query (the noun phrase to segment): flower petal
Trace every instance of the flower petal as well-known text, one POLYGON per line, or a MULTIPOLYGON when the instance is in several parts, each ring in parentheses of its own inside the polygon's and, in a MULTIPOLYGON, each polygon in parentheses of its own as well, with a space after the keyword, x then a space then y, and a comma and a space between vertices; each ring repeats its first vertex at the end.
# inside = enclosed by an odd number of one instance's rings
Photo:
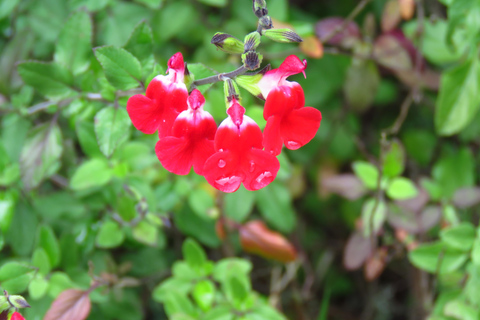
POLYGON ((140 131, 146 134, 151 134, 157 131, 158 128, 161 121, 161 108, 154 101, 143 95, 138 94, 129 98, 127 105, 127 111, 134 126, 140 131))
POLYGON ((243 183, 246 189, 252 191, 260 189, 268 185, 275 179, 280 167, 278 159, 270 153, 259 149, 253 149, 244 157, 245 161, 241 165, 242 169, 247 174, 243 183))
POLYGON ((320 111, 311 107, 305 107, 291 111, 289 115, 283 118, 280 127, 280 135, 286 147, 291 150, 295 150, 308 143, 315 135, 320 125, 322 117, 320 111))
POLYGON ((273 154, 273 155, 277 155, 281 153, 281 150, 283 145, 283 141, 280 135, 281 116, 270 116, 267 121, 264 131, 263 145, 265 150, 273 154))
POLYGON ((215 153, 214 147, 214 143, 213 139, 211 140, 204 139, 197 141, 194 147, 193 156, 193 165, 195 173, 202 175, 204 174, 204 167, 207 160, 210 157, 215 153))
POLYGON ((268 120, 269 117, 275 115, 282 115, 287 113, 291 111, 297 104, 297 91, 293 91, 289 86, 280 86, 271 90, 266 100, 263 115, 265 120, 268 120))
POLYGON ((237 155, 230 151, 223 151, 221 152, 217 152, 207 159, 204 168, 204 175, 208 183, 219 190, 228 193, 235 192, 240 186, 246 175, 238 168, 238 159, 237 155))
POLYGON ((164 138, 157 142, 155 149, 157 156, 164 168, 170 172, 180 175, 187 175, 190 171, 193 161, 193 150, 192 146, 187 139, 170 136, 164 138))

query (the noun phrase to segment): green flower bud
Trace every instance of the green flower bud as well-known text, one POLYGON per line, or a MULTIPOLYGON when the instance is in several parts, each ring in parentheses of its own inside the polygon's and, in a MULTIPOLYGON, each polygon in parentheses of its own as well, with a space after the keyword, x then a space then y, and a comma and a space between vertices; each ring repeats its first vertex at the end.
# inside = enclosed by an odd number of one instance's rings
POLYGON ((260 43, 260 35, 258 32, 254 31, 246 36, 244 40, 244 52, 253 51, 257 48, 260 43))
POLYGON ((263 57, 262 55, 258 53, 253 51, 250 51, 243 54, 242 55, 242 61, 244 65, 247 70, 255 70, 259 68, 262 61, 263 57))
POLYGON ((269 29, 273 28, 272 20, 270 16, 267 15, 260 18, 259 21, 260 27, 261 25, 263 29, 269 29))
POLYGON ((11 306, 7 299, 7 297, 3 296, 1 296, 0 299, 0 312, 2 312, 9 309, 11 306))
POLYGON ((302 42, 303 41, 301 37, 293 31, 289 29, 270 29, 264 31, 263 34, 264 35, 268 38, 274 41, 284 43, 302 42))
POLYGON ((219 49, 225 52, 233 54, 240 54, 244 52, 244 45, 241 41, 230 35, 229 34, 217 32, 212 38, 211 41, 212 45, 213 44, 219 49))
POLYGON ((260 18, 267 15, 268 13, 266 2, 265 0, 253 0, 253 10, 255 14, 258 18, 260 18))
POLYGON ((224 82, 224 89, 226 108, 228 109, 230 104, 228 103, 234 98, 238 101, 240 101, 240 96, 238 87, 234 80, 230 79, 226 79, 224 82))
POLYGON ((8 298, 9 301, 12 306, 18 309, 23 308, 30 308, 30 306, 24 297, 23 297, 19 295, 10 295, 8 298))
POLYGON ((261 74, 256 74, 254 75, 247 75, 237 76, 236 79, 237 84, 248 91, 253 95, 258 97, 262 97, 261 92, 258 86, 258 82, 262 79, 263 75, 261 74))

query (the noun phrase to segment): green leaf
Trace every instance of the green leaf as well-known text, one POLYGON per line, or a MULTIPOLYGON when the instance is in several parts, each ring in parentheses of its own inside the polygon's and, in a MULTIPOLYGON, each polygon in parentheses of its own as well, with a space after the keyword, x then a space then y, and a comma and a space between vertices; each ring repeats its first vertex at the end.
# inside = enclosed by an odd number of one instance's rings
POLYGON ((354 172, 359 179, 364 183, 367 188, 372 189, 377 189, 378 179, 378 174, 379 176, 378 170, 374 165, 368 162, 362 161, 357 161, 353 163, 352 167, 354 172))
POLYGON ((196 189, 189 193, 188 202, 193 211, 198 215, 203 218, 207 219, 212 218, 211 214, 212 210, 215 206, 215 202, 213 196, 205 190, 201 189, 196 189))
MULTIPOLYGON (((216 73, 214 70, 208 67, 201 63, 194 63, 192 64, 188 64, 188 69, 194 80, 198 80, 204 78, 215 75, 216 73)), ((198 91, 199 89, 203 94, 214 84, 207 84, 197 87, 198 91)))
POLYGON ((392 179, 387 188, 386 192, 389 197, 396 200, 403 200, 415 197, 418 193, 418 190, 413 182, 409 179, 402 177, 397 177, 392 179))
POLYGON ((206 5, 217 7, 225 7, 227 3, 227 0, 197 0, 200 2, 206 5))
POLYGON ((124 49, 111 46, 105 46, 103 47, 98 47, 94 49, 95 55, 97 59, 103 67, 107 79, 115 88, 122 90, 126 90, 138 87, 140 83, 142 72, 140 62, 129 52, 124 49))
POLYGON ((209 311, 212 306, 215 300, 216 288, 212 281, 206 280, 202 280, 195 285, 193 289, 192 296, 199 307, 204 311, 209 311))
POLYGON ((195 21, 198 13, 190 3, 185 1, 178 1, 168 2, 158 13, 158 14, 152 22, 153 31, 156 31, 156 35, 164 43, 174 36, 180 33, 193 21, 195 21))
POLYGON ((90 157, 104 157, 99 147, 95 133, 93 123, 88 122, 84 121, 78 121, 75 126, 78 139, 83 152, 90 157))
POLYGON ((296 222, 295 212, 291 202, 290 194, 286 186, 277 182, 274 182, 266 187, 255 192, 256 200, 262 215, 268 223, 280 231, 287 233, 292 231, 295 228, 296 222))
POLYGON ((479 233, 477 229, 477 235, 477 236, 474 241, 471 254, 471 258, 473 263, 478 267, 480 267, 480 237, 478 234, 479 233))
POLYGON ((476 235, 474 226, 468 222, 464 222, 464 223, 444 229, 440 232, 440 236, 441 240, 449 246, 453 248, 458 249, 463 251, 467 251, 471 249, 473 245, 476 235))
MULTIPOLYGON (((174 215, 174 222, 177 227, 181 230, 183 234, 194 237, 201 242, 211 247, 216 247, 220 245, 220 241, 217 236, 215 232, 215 220, 211 219, 206 220, 202 218, 193 212, 188 206, 184 206, 182 210, 179 213, 174 215)), ((175 197, 172 201, 179 201, 175 199, 179 195, 176 193, 171 193, 168 197, 175 197)))
POLYGON ((107 220, 102 224, 98 233, 96 237, 96 243, 98 247, 105 248, 113 248, 121 245, 124 240, 125 236, 119 225, 115 221, 107 220))
POLYGON ((223 289, 228 299, 238 308, 244 303, 248 296, 250 289, 245 283, 245 281, 241 281, 237 275, 230 274, 226 282, 222 283, 224 284, 223 289))
POLYGON ((160 5, 165 1, 163 0, 134 0, 139 3, 144 4, 148 7, 152 9, 159 9, 160 5))
POLYGON ((185 240, 182 247, 182 252, 185 260, 191 268, 196 269, 200 269, 204 266, 207 261, 206 255, 204 251, 199 244, 195 241, 189 238, 190 239, 185 240))
POLYGON ((251 212, 253 208, 255 201, 255 193, 251 191, 246 190, 244 187, 240 187, 236 192, 232 193, 228 193, 224 195, 224 211, 227 216, 237 222, 243 222, 248 216, 251 212))
POLYGON ((41 275, 47 275, 51 270, 51 266, 49 258, 46 252, 43 248, 38 248, 34 251, 32 259, 32 265, 38 268, 41 275))
POLYGON ((16 254, 23 256, 30 255, 33 248, 38 222, 36 214, 31 206, 24 202, 19 202, 16 209, 9 229, 6 235, 6 239, 16 254))
POLYGON ((60 259, 60 249, 58 241, 52 229, 48 225, 44 225, 40 227, 38 238, 38 246, 44 249, 48 256, 51 266, 54 267, 58 266, 60 259))
POLYGON ((445 315, 461 320, 478 320, 480 315, 478 309, 473 307, 462 301, 458 300, 454 300, 449 302, 445 306, 444 311, 445 315))
POLYGON ((29 135, 22 149, 20 160, 20 166, 22 173, 22 180, 27 190, 37 187, 43 179, 47 178, 54 174, 60 167, 60 157, 63 151, 62 136, 59 128, 57 124, 47 123, 36 127, 30 131, 29 135))
POLYGON ((158 237, 158 228, 155 226, 144 220, 141 220, 133 229, 133 238, 140 242, 150 246, 155 246, 157 245, 158 237))
POLYGON ((165 299, 164 304, 167 315, 169 316, 185 314, 196 318, 197 313, 194 306, 188 297, 179 293, 173 290, 165 299))
POLYGON ((385 154, 383 161, 383 175, 387 177, 395 177, 400 175, 403 173, 405 165, 405 153, 403 147, 399 141, 395 140, 390 143, 388 150, 385 154))
POLYGON ((28 290, 30 298, 34 300, 37 300, 43 297, 47 292, 49 286, 49 282, 43 277, 41 276, 37 276, 31 281, 28 287, 28 290))
POLYGON ((33 271, 34 271, 34 269, 26 265, 16 262, 7 262, 0 267, 0 283, 20 277, 33 271))
POLYGON ((171 277, 164 281, 160 285, 156 286, 152 294, 154 300, 160 303, 162 303, 168 298, 169 294, 173 291, 179 292, 180 294, 185 295, 190 291, 193 285, 192 281, 189 279, 180 279, 176 277, 171 277))
POLYGON ((477 94, 480 89, 480 65, 477 58, 473 58, 454 68, 442 74, 439 95, 436 103, 435 124, 437 132, 441 135, 452 135, 458 133, 472 121, 480 106, 480 96, 477 94))
POLYGON ((432 273, 444 274, 453 272, 462 266, 468 260, 468 254, 458 250, 449 247, 439 241, 421 245, 409 253, 409 258, 412 264, 419 268, 432 273))
POLYGON ((203 316, 202 320, 234 320, 238 319, 233 317, 235 317, 233 312, 234 312, 230 306, 222 305, 217 305, 203 316))
POLYGON ((105 156, 110 157, 113 153, 117 146, 126 141, 128 138, 130 131, 131 121, 125 108, 105 107, 96 114, 95 119, 95 131, 100 149, 105 156))
POLYGON ((373 198, 369 198, 364 204, 362 208, 362 223, 365 237, 369 237, 373 231, 375 235, 384 224, 387 214, 387 207, 384 201, 378 200, 373 198))
POLYGON ((71 177, 70 185, 73 190, 82 190, 90 188, 103 186, 109 182, 113 175, 111 170, 106 160, 95 158, 97 159, 92 159, 85 162, 76 170, 72 178, 71 177))
POLYGON ((135 28, 132 33, 124 48, 135 56, 139 61, 143 61, 150 58, 153 53, 153 38, 152 31, 149 25, 145 21, 141 21, 135 28))
POLYGON ((73 83, 73 77, 69 70, 56 62, 48 63, 30 61, 21 63, 18 66, 18 71, 24 82, 33 87, 48 98, 53 99, 62 99, 74 95, 75 91, 72 89, 73 83))
POLYGON ((0 1, 0 20, 10 15, 10 14, 18 5, 20 1, 21 0, 4 0, 0 1))
POLYGON ((54 58, 55 61, 62 64, 71 70, 74 75, 84 72, 89 67, 91 54, 92 23, 89 14, 85 11, 79 11, 72 14, 61 30, 57 43, 54 58))
POLYGON ((62 292, 66 290, 67 289, 73 288, 76 286, 75 285, 69 277, 68 275, 62 272, 55 272, 50 276, 49 281, 48 293, 50 297, 55 298, 62 292))

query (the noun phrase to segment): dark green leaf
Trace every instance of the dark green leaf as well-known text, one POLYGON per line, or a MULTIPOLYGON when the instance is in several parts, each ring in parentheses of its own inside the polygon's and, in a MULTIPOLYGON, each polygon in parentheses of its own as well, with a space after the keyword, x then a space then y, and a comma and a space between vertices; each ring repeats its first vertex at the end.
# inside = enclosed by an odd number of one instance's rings
POLYGON ((116 147, 127 140, 130 132, 131 121, 126 110, 122 108, 109 107, 105 107, 95 115, 95 131, 100 149, 105 156, 110 157, 116 149, 116 147))
POLYGON ((247 190, 242 187, 233 193, 229 193, 224 195, 224 211, 227 216, 231 218, 237 222, 243 222, 248 216, 252 210, 255 200, 255 193, 247 190))
POLYGON ((125 236, 119 225, 115 222, 110 220, 106 220, 101 226, 96 238, 96 243, 98 247, 105 248, 113 248, 118 246, 124 241, 125 236))
POLYGON ((143 61, 151 57, 153 53, 153 38, 152 31, 149 25, 143 20, 141 23, 137 25, 130 36, 129 41, 125 44, 124 48, 135 56, 139 61, 143 61))
POLYGON ((191 239, 187 239, 183 244, 182 249, 183 255, 185 260, 191 268, 195 269, 199 269, 203 267, 207 260, 206 256, 204 251, 198 243, 191 239))
POLYGON ((48 256, 51 266, 55 267, 59 264, 60 260, 60 249, 58 241, 52 229, 48 225, 44 225, 40 227, 38 237, 38 246, 44 249, 48 256))
POLYGON ((274 182, 268 186, 255 192, 256 200, 262 215, 267 221, 267 222, 280 231, 285 232, 290 232, 295 228, 296 222, 295 212, 291 202, 290 194, 285 185, 274 182))
POLYGON ((80 167, 78 167, 70 181, 70 185, 73 190, 82 190, 95 187, 99 187, 104 185, 108 183, 111 179, 113 175, 112 171, 107 162, 102 159, 96 158, 87 161, 83 163, 80 167))
POLYGON ((95 55, 105 71, 106 78, 115 88, 122 90, 128 90, 139 86, 142 74, 140 62, 129 52, 124 49, 112 46, 96 47, 95 50, 95 55))

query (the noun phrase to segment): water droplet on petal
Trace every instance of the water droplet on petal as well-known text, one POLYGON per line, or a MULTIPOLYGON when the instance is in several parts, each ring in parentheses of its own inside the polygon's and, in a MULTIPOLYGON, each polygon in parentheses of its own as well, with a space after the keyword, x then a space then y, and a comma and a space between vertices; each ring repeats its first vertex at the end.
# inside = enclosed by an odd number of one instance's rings
POLYGON ((219 149, 218 152, 223 152, 224 150, 223 149, 219 149))
POLYGON ((255 169, 255 163, 252 161, 250 161, 250 167, 249 170, 251 174, 255 169))
POLYGON ((238 176, 232 175, 233 176, 220 178, 214 181, 221 187, 219 189, 225 192, 232 192, 236 191, 239 187, 243 179, 242 178, 238 176))
POLYGON ((218 162, 218 167, 220 168, 224 168, 226 164, 227 163, 223 160, 221 158, 218 162))
POLYGON ((266 184, 265 185, 271 182, 271 180, 270 178, 274 175, 271 172, 267 171, 266 171, 262 173, 255 179, 257 183, 261 184, 266 182, 266 184))
POLYGON ((297 149, 301 147, 301 144, 299 142, 293 141, 287 141, 285 144, 288 149, 297 149))

